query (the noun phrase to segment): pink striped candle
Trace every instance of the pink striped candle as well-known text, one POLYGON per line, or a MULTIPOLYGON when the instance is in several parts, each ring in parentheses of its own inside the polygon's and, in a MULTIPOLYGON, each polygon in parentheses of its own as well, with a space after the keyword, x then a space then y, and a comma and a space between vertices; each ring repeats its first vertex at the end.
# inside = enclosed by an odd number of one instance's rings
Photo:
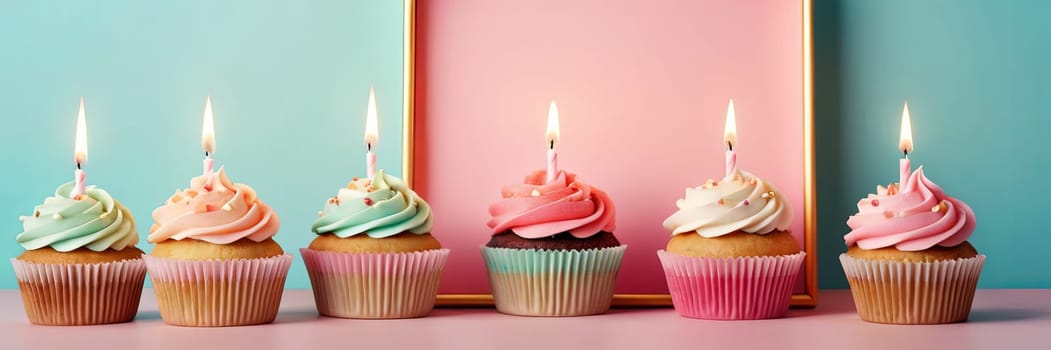
POLYGON ((548 146, 547 157, 547 182, 551 182, 557 179, 559 171, 557 162, 558 156, 554 146, 558 141, 560 136, 559 123, 559 114, 555 101, 551 101, 549 107, 546 137, 548 146))
POLYGON ((727 145, 728 149, 725 155, 725 172, 727 176, 731 175, 737 167, 737 158, 733 148, 737 141, 735 109, 733 99, 731 99, 728 104, 724 128, 724 141, 727 145))
POLYGON ((901 127, 899 145, 899 149, 903 152, 904 156, 899 163, 900 171, 899 188, 904 188, 907 184, 908 179, 911 174, 911 162, 908 157, 909 152, 912 152, 913 148, 913 143, 911 125, 911 115, 908 107, 908 103, 906 100, 903 110, 901 122, 901 127))
POLYGON ((70 196, 72 197, 86 193, 86 174, 82 169, 82 165, 86 163, 87 155, 86 117, 85 118, 84 100, 81 96, 77 117, 75 137, 75 145, 74 160, 75 164, 74 181, 75 186, 70 196))
POLYGON ((375 97, 374 88, 370 87, 366 119, 366 128, 364 136, 364 140, 367 150, 366 157, 367 177, 371 179, 375 175, 377 159, 374 149, 378 143, 378 118, 375 97))

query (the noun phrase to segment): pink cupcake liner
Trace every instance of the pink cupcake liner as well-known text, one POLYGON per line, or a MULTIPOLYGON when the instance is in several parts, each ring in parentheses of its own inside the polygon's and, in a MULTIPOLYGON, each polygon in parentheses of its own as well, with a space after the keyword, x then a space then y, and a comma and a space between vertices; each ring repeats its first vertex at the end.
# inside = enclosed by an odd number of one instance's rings
POLYGON ((766 319, 783 317, 787 312, 795 283, 806 252, 783 256, 722 258, 688 257, 660 250, 658 254, 663 267, 675 310, 683 317, 716 320, 743 320, 766 319))
POLYGON ((144 259, 151 277, 162 319, 168 324, 180 326, 209 327, 237 326, 270 323, 276 318, 286 277, 293 257, 286 254, 269 258, 222 260, 187 260, 153 257, 145 254, 144 259))
POLYGON ((849 284, 860 319, 870 322, 894 324, 936 324, 962 322, 966 320, 969 314, 977 284, 986 256, 980 255, 970 258, 930 262, 905 262, 881 260, 860 259, 841 254, 840 259, 849 284))
POLYGON ((301 253, 309 275, 317 308, 321 315, 344 318, 381 319, 411 318, 425 316, 430 313, 434 306, 440 279, 449 254, 448 248, 408 253, 350 253, 319 251, 301 247, 301 253))
POLYGON ((147 268, 141 259, 136 259, 94 264, 40 264, 11 259, 23 301, 27 317, 31 323, 42 325, 89 325, 128 322, 134 319, 139 303, 147 268))
POLYGON ((552 250, 518 249, 481 247, 485 259, 496 308, 499 312, 512 315, 554 317, 593 315, 606 312, 610 308, 617 274, 627 245, 617 247, 583 250, 552 250))

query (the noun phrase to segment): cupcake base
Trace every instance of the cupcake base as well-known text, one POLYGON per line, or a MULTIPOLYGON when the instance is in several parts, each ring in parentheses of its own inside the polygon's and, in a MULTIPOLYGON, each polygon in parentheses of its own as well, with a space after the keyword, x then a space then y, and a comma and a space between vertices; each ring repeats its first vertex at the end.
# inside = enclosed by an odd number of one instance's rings
POLYGON ((607 312, 611 304, 617 273, 627 245, 617 247, 582 250, 542 250, 481 247, 482 254, 486 264, 496 307, 500 313, 523 316, 582 316, 607 312))
POLYGON ((169 324, 178 326, 211 327, 237 326, 270 323, 276 318, 287 273, 292 260, 292 255, 282 255, 268 258, 221 260, 188 260, 161 258, 145 255, 144 259, 150 273, 162 319, 169 324))
POLYGON ((806 253, 778 256, 713 258, 709 257, 688 257, 660 250, 658 254, 663 266, 675 309, 682 317, 716 320, 743 320, 766 319, 783 317, 787 312, 794 286, 806 253))
POLYGON ((352 253, 320 251, 302 247, 301 252, 310 278, 316 305, 320 315, 344 318, 379 319, 413 318, 425 316, 430 313, 434 306, 441 275, 449 254, 449 249, 438 249, 407 253, 352 253))
POLYGON ((841 253, 840 258, 853 296, 859 317, 868 322, 892 324, 937 324, 963 322, 968 318, 980 273, 986 257, 980 254, 974 257, 930 262, 908 262, 860 259, 841 253))
POLYGON ((104 324, 128 322, 133 320, 137 312, 147 267, 141 259, 136 259, 94 264, 47 264, 26 262, 16 259, 10 259, 15 272, 27 317, 31 323, 41 325, 59 325, 63 326, 104 324))

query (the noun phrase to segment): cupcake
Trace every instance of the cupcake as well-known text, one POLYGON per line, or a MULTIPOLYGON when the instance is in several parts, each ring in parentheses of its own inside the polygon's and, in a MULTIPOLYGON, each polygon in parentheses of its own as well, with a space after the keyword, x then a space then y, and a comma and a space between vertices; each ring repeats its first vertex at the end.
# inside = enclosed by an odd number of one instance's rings
POLYGON ((380 170, 370 179, 355 179, 328 201, 311 228, 318 235, 307 248, 300 249, 309 274, 317 308, 321 315, 346 318, 383 319, 424 317, 433 309, 441 275, 449 253, 431 234, 433 216, 429 205, 407 186, 405 182, 380 170))
POLYGON ((626 247, 612 233, 615 227, 615 207, 609 196, 602 190, 578 181, 576 175, 561 171, 553 181, 546 182, 546 171, 537 171, 526 177, 524 183, 507 186, 502 189, 503 199, 489 206, 491 218, 488 222, 492 237, 482 249, 497 310, 502 313, 526 316, 578 316, 605 313, 610 307, 617 273, 626 247))
POLYGON ((134 246, 139 240, 133 216, 124 205, 112 198, 106 191, 90 186, 81 194, 73 195, 74 183, 70 182, 60 186, 53 197, 46 198, 44 203, 36 207, 33 215, 20 217, 24 230, 15 238, 27 251, 11 260, 29 321, 34 324, 47 325, 86 325, 128 322, 134 319, 138 307, 146 270, 142 258, 143 252, 134 246))
POLYGON ((751 174, 734 168, 728 175, 718 182, 711 180, 699 187, 686 189, 685 197, 675 202, 679 210, 664 221, 663 226, 673 233, 666 249, 658 252, 664 270, 675 309, 682 316, 692 318, 727 320, 763 319, 782 317, 787 311, 796 279, 805 255, 796 240, 787 230, 791 223, 792 211, 788 202, 774 186, 751 174))
POLYGON ((247 185, 232 183, 223 168, 217 172, 194 178, 189 189, 177 191, 159 208, 153 212, 154 222, 147 240, 156 244, 150 255, 144 257, 151 277, 162 319, 170 325, 210 327, 247 325, 269 323, 275 319, 288 269, 292 260, 272 238, 278 231, 279 219, 270 207, 257 198, 255 191, 247 185))
POLYGON ((971 208, 958 199, 947 196, 942 189, 925 177, 922 166, 906 178, 905 184, 891 184, 887 187, 877 186, 877 194, 871 194, 858 203, 859 212, 848 219, 847 223, 851 230, 844 238, 849 250, 840 257, 860 318, 870 322, 896 324, 932 324, 961 322, 967 320, 979 277, 985 258, 967 240, 976 228, 975 215, 971 208))

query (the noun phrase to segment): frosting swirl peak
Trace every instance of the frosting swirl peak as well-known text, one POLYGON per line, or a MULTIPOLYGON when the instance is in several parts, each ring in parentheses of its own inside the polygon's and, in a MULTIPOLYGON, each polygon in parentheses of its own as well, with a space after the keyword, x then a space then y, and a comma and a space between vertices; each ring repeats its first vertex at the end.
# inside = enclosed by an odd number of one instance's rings
POLYGON ((844 237, 848 247, 857 244, 860 248, 869 250, 893 246, 900 251, 916 251, 928 249, 936 245, 947 247, 959 245, 968 239, 976 227, 976 217, 971 208, 963 202, 955 198, 947 196, 942 189, 926 177, 921 166, 911 174, 903 185, 892 184, 887 187, 877 186, 877 194, 871 194, 858 202, 859 213, 850 217, 846 223, 853 230, 844 237))
POLYGON ((67 252, 84 247, 96 252, 108 249, 121 250, 138 242, 138 237, 133 216, 125 206, 111 197, 106 191, 93 187, 87 188, 84 194, 79 196, 70 196, 74 185, 72 181, 57 187, 54 196, 45 199, 44 203, 35 207, 34 215, 19 217, 23 222, 23 231, 15 238, 27 251, 49 246, 60 252, 67 252))
POLYGON ((372 179, 355 179, 345 188, 340 189, 337 195, 331 198, 320 213, 318 218, 312 225, 312 231, 318 234, 332 233, 341 239, 363 233, 372 238, 383 238, 406 232, 417 234, 429 234, 433 226, 433 215, 429 205, 413 191, 399 178, 386 174, 379 169, 372 179))
POLYGON ((540 169, 526 177, 524 183, 506 186, 502 190, 502 200, 490 205, 489 210, 491 217, 487 224, 494 235, 510 230, 522 238, 533 239, 547 237, 566 232, 577 238, 587 238, 602 231, 611 232, 615 229, 615 205, 604 191, 578 181, 575 174, 561 171, 554 181, 546 183, 546 171, 540 169))
POLYGON ((718 182, 710 180, 700 187, 687 188, 683 199, 678 200, 675 205, 680 209, 664 221, 663 226, 675 235, 690 232, 696 232, 704 237, 710 238, 725 235, 739 230, 751 233, 766 234, 776 230, 785 231, 791 224, 792 210, 788 202, 774 186, 749 173, 734 169, 735 170, 718 182))
POLYGON ((255 191, 249 186, 232 182, 227 176, 224 169, 220 168, 216 173, 193 178, 189 189, 176 191, 163 206, 153 211, 154 224, 149 231, 148 242, 155 243, 169 239, 180 240, 190 238, 217 244, 228 244, 244 238, 259 242, 266 240, 277 233, 279 226, 279 218, 270 207, 257 198, 255 191))

